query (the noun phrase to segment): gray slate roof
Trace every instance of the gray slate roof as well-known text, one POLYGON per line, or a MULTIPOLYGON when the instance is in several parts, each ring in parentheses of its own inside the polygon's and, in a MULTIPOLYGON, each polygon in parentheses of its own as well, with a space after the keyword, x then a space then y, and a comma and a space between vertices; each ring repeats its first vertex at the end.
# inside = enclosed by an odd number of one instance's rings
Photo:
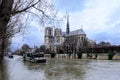
MULTIPOLYGON (((84 33, 83 29, 79 29, 77 30, 71 31, 68 36, 80 35, 82 34, 85 35, 85 31, 84 33)), ((67 32, 62 32, 63 37, 64 36, 67 36, 66 33, 67 32)))
POLYGON ((82 30, 84 29, 77 29, 79 30, 71 31, 69 34, 70 36, 75 35, 79 35, 84 34, 86 33, 82 30))

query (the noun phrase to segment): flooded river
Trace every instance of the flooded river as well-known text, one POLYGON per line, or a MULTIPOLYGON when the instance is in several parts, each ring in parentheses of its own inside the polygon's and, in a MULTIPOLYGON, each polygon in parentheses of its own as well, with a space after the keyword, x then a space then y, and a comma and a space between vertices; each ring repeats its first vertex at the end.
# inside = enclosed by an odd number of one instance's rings
POLYGON ((24 62, 21 56, 14 56, 14 59, 6 58, 5 57, 4 64, 0 65, 0 80, 120 80, 120 61, 114 60, 115 61, 101 60, 87 60, 69 59, 49 59, 48 58, 47 63, 43 64, 44 63, 36 63, 24 62))

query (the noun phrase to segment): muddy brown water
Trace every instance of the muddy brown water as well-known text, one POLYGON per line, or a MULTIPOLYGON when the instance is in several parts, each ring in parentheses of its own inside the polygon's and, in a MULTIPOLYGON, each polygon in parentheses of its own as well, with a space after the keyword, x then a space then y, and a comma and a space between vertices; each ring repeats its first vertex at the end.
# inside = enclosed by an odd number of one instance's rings
POLYGON ((107 60, 93 60, 81 59, 83 60, 75 59, 47 59, 47 63, 35 63, 27 62, 23 61, 22 57, 20 56, 13 56, 15 57, 11 59, 6 57, 5 56, 4 62, 1 66, 0 64, 0 80, 120 80, 120 61, 114 60, 111 61, 107 60))

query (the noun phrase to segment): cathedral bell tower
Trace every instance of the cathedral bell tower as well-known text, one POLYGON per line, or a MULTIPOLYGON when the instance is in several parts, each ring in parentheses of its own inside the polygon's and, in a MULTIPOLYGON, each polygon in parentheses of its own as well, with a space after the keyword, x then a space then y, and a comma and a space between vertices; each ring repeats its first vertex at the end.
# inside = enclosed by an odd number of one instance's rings
POLYGON ((46 27, 45 29, 45 33, 44 40, 45 38, 44 43, 44 44, 46 47, 46 49, 48 49, 52 51, 53 49, 52 50, 54 42, 53 32, 53 28, 51 27, 46 27))

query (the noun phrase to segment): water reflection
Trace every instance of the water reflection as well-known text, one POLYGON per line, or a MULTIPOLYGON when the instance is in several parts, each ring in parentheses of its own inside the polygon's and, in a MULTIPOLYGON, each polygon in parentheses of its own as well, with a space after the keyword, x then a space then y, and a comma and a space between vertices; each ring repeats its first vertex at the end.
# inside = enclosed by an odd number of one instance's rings
POLYGON ((4 65, 0 65, 0 80, 119 80, 120 76, 120 61, 116 61, 94 60, 85 60, 69 59, 70 60, 64 59, 50 59, 46 61, 48 62, 44 64, 36 63, 24 62, 21 56, 15 56, 14 59, 5 58, 6 61, 2 64, 4 65))
POLYGON ((44 64, 34 63, 33 63, 25 61, 23 62, 25 67, 26 67, 27 70, 31 70, 36 71, 45 70, 45 68, 46 64, 42 63, 44 64))
POLYGON ((82 64, 80 60, 72 61, 74 60, 61 60, 61 62, 58 58, 58 60, 56 59, 52 59, 51 61, 50 59, 50 63, 49 61, 47 65, 49 66, 46 66, 46 77, 51 80, 83 80, 83 77, 86 72, 85 71, 85 64, 88 62, 82 62, 82 64))
POLYGON ((94 80, 92 79, 97 80, 119 80, 120 78, 120 68, 119 70, 120 66, 120 61, 115 61, 101 60, 92 60, 89 64, 88 62, 87 74, 86 72, 85 79, 83 80, 94 80))
POLYGON ((22 57, 16 56, 17 57, 13 57, 15 58, 10 60, 9 58, 8 61, 8 66, 9 70, 8 68, 9 76, 9 80, 45 80, 44 74, 44 70, 40 70, 38 69, 37 71, 37 67, 32 67, 37 65, 34 64, 34 65, 26 63, 24 63, 22 57))

